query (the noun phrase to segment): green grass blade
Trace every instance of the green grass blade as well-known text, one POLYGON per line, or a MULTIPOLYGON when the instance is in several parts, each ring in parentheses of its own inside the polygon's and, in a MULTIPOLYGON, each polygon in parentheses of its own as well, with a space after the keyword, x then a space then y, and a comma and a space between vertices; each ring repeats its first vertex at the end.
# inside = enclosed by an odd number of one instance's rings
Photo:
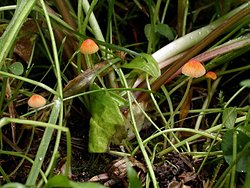
POLYGON ((32 9, 36 2, 36 0, 22 0, 17 6, 17 8, 12 19, 7 27, 5 31, 0 39, 0 50, 1 48, 0 55, 0 70, 3 65, 8 54, 12 46, 15 41, 16 37, 24 22, 27 17, 32 9))
MULTIPOLYGON (((39 146, 39 147, 35 160, 28 177, 26 183, 27 186, 34 186, 36 182, 39 172, 38 168, 39 169, 40 169, 44 160, 50 142, 54 129, 52 128, 47 128, 44 133, 44 135, 39 146)), ((50 116, 49 123, 54 124, 57 122, 60 111, 60 105, 61 105, 59 101, 57 101, 53 107, 52 111, 50 116)))

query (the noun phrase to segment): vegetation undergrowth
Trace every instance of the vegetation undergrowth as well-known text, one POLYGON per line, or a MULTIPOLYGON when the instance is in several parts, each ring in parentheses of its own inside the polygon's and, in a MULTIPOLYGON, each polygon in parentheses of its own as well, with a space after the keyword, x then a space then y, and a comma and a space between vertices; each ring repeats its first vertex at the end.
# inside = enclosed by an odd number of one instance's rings
POLYGON ((181 0, 111 1, 68 1, 21 0, 17 1, 1 1, 0 6, 0 87, 0 185, 4 187, 131 187, 249 187, 250 149, 249 68, 250 32, 250 1, 217 1, 213 0, 195 1, 181 0))

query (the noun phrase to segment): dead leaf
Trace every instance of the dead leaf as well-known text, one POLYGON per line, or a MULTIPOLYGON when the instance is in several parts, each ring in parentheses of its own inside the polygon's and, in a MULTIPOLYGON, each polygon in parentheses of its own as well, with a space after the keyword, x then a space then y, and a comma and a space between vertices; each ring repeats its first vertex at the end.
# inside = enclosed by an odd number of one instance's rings
POLYGON ((36 23, 32 20, 31 19, 26 21, 20 31, 19 37, 17 41, 15 46, 14 51, 19 56, 26 62, 28 63, 30 58, 35 40, 37 36, 37 30, 36 23))

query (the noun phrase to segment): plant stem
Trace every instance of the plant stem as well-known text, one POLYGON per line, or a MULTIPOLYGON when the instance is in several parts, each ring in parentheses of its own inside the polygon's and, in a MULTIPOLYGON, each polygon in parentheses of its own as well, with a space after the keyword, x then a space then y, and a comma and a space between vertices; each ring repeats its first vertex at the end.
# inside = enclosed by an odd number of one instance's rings
MULTIPOLYGON (((216 90, 216 89, 220 82, 221 78, 221 77, 219 78, 213 83, 212 88, 210 85, 210 90, 208 87, 208 94, 203 104, 202 109, 202 110, 207 109, 210 103, 210 101, 212 97, 216 90)), ((196 121, 195 128, 197 130, 199 130, 202 119, 203 118, 205 113, 203 112, 201 112, 198 117, 196 121)), ((211 80, 208 81, 211 86, 211 80)))
MULTIPOLYGON (((237 130, 233 132, 233 144, 232 148, 233 146, 232 157, 232 161, 235 161, 237 157, 237 133, 238 135, 237 130)), ((231 175, 230 188, 234 188, 235 186, 235 182, 236 170, 236 166, 238 164, 236 164, 234 165, 233 165, 231 173, 231 175)))
MULTIPOLYGON (((126 91, 128 97, 129 105, 129 111, 131 118, 131 123, 133 127, 134 133, 137 140, 138 144, 140 148, 146 163, 153 183, 154 188, 155 188, 159 187, 157 182, 153 168, 153 167, 150 160, 146 150, 144 146, 141 138, 137 127, 136 122, 133 111, 132 98, 133 97, 131 92, 130 91, 126 91)), ((119 69, 120 70, 119 72, 121 76, 123 83, 127 89, 128 87, 128 85, 125 77, 121 70, 119 69)))
MULTIPOLYGON (((203 40, 205 37, 219 26, 225 22, 230 22, 230 19, 235 15, 241 12, 250 6, 249 2, 248 2, 244 4, 235 9, 230 12, 207 26, 203 27, 192 32, 187 34, 184 36, 168 44, 154 53, 152 56, 157 62, 161 62, 178 54, 188 49, 193 46, 197 43, 201 41, 203 42, 203 40)), ((248 13, 244 14, 247 15, 247 14, 248 13)))
MULTIPOLYGON (((220 129, 223 125, 224 124, 220 124, 216 126, 214 126, 210 128, 205 131, 199 131, 193 129, 187 129, 191 132, 193 132, 197 133, 196 134, 186 139, 181 141, 181 142, 175 144, 176 149, 177 148, 183 145, 187 142, 189 142, 193 140, 197 139, 203 135, 200 134, 204 134, 204 137, 206 134, 206 137, 214 139, 215 137, 209 134, 210 133, 214 132, 220 129), (197 132, 196 132, 194 131, 198 131, 197 132)), ((146 139, 145 139, 143 143, 145 144, 152 139, 166 132, 171 131, 175 131, 179 129, 183 129, 179 131, 185 131, 186 128, 174 128, 170 130, 166 130, 159 133, 157 133, 150 138, 146 139)), ((169 152, 173 150, 173 148, 171 147, 168 148, 158 153, 160 157, 161 156, 162 156, 169 152)), ((246 116, 243 116, 236 119, 235 123, 238 123, 244 121, 246 118, 246 116)))
POLYGON ((27 17, 32 9, 36 2, 36 0, 22 0, 17 6, 17 8, 14 14, 5 31, 1 37, 0 38, 0 70, 1 70, 4 63, 5 63, 5 59, 7 56, 14 43, 16 38, 17 38, 18 33, 27 17))
MULTIPOLYGON (((82 5, 84 10, 86 14, 86 16, 90 16, 89 17, 88 19, 85 18, 87 23, 89 22, 96 39, 101 41, 104 42, 105 40, 102 33, 98 23, 93 13, 93 9, 95 4, 96 4, 98 0, 93 0, 91 5, 93 6, 90 7, 88 0, 82 0, 82 5)), ((85 27, 83 26, 83 28, 87 28, 85 27)))

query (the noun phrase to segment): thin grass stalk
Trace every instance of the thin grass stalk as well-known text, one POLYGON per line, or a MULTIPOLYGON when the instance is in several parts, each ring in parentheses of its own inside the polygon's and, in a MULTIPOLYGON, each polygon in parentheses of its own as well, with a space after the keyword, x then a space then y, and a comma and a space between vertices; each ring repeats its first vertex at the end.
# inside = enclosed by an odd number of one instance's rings
MULTIPOLYGON (((18 152, 14 152, 8 151, 0 150, 0 154, 5 155, 9 155, 18 157, 22 158, 26 160, 32 164, 35 162, 30 158, 25 155, 22 154, 18 152)), ((45 183, 46 181, 47 183, 47 179, 45 175, 41 169, 39 169, 39 172, 41 176, 45 183)))
MULTIPOLYGON (((4 180, 8 183, 10 183, 11 182, 9 178, 9 177, 1 166, 0 167, 0 172, 4 180)), ((0 152, 1 154, 1 150, 0 152)))
MULTIPOLYGON (((89 17, 88 21, 91 27, 93 32, 96 39, 104 42, 105 40, 103 36, 102 32, 99 26, 98 22, 95 17, 93 13, 93 9, 95 7, 91 7, 92 9, 90 9, 90 7, 88 0, 82 0, 82 4, 84 11, 86 14, 90 14, 89 17)), ((92 3, 94 4, 97 0, 94 0, 92 3)), ((105 54, 102 55, 105 56, 105 54)))
MULTIPOLYGON (((237 131, 238 130, 234 131, 233 136, 233 148, 232 157, 232 161, 235 161, 237 158, 237 133, 238 135, 237 131)), ((236 176, 236 168, 237 164, 232 167, 231 175, 230 188, 234 188, 236 186, 235 182, 236 176)))
MULTIPOLYGON (((153 94, 151 93, 150 95, 154 105, 156 109, 159 113, 165 125, 165 129, 170 129, 170 127, 164 116, 161 111, 159 105, 158 105, 156 100, 155 99, 153 94)), ((167 135, 164 135, 165 140, 174 148, 176 152, 179 152, 174 146, 171 141, 168 137, 167 135)), ((146 75, 147 86, 149 90, 151 90, 148 78, 148 75, 146 75)), ((177 142, 179 141, 179 140, 174 133, 173 135, 172 133, 173 139, 174 137, 177 142)), ((156 130, 161 131, 159 128, 156 130)))
MULTIPOLYGON (((35 129, 36 128, 32 127, 32 132, 30 137, 28 138, 30 139, 25 151, 24 155, 28 155, 32 142, 34 137, 35 129)), ((18 170, 22 165, 25 159, 23 158, 19 163, 15 169, 13 170, 11 174, 9 174, 9 176, 13 176, 18 170)))
MULTIPOLYGON (((183 145, 187 142, 189 142, 197 139, 201 137, 201 136, 205 136, 209 138, 214 139, 215 137, 209 134, 216 131, 220 129, 223 125, 224 124, 220 124, 216 126, 214 126, 210 128, 205 131, 199 131, 192 129, 187 129, 187 131, 196 133, 196 134, 186 139, 181 141, 181 142, 175 144, 176 149, 177 148, 183 145)), ((152 139, 160 135, 166 133, 164 132, 168 132, 168 130, 164 130, 163 132, 157 133, 151 137, 148 137, 150 138, 144 140, 144 144, 145 144, 152 139)), ((173 150, 172 146, 162 151, 157 154, 160 156, 160 157, 173 150)), ((244 121, 246 118, 246 116, 242 116, 242 117, 237 118, 235 123, 238 123, 244 121)), ((174 128, 169 131, 174 131, 178 130, 178 128, 174 128)), ((179 130, 182 131, 186 131, 185 128, 179 128, 184 130, 179 130)), ((219 140, 221 140, 220 138, 219 140)))
MULTIPOLYGON (((193 130, 195 129, 187 128, 172 128, 167 130, 163 130, 154 134, 149 137, 145 139, 144 139, 143 143, 144 145, 146 144, 153 139, 163 135, 167 133, 176 132, 186 132, 195 133, 195 135, 190 137, 175 144, 174 146, 177 148, 184 145, 188 142, 190 142, 199 138, 203 136, 208 138, 215 139, 215 135, 214 137, 211 133, 218 130, 221 126, 222 125, 219 125, 212 129, 213 128, 211 128, 205 131, 193 130)), ((168 148, 158 153, 157 155, 160 157, 164 155, 173 150, 175 150, 171 147, 168 148)), ((135 153, 140 148, 136 147, 133 152, 135 153)), ((221 139, 220 138, 216 138, 217 141, 221 141, 221 139)), ((244 121, 244 118, 243 120, 240 121, 244 121)))
POLYGON ((237 95, 238 95, 246 88, 248 87, 246 86, 241 87, 231 98, 230 98, 224 106, 225 109, 233 100, 234 99, 235 99, 237 95))
MULTIPOLYGON (((48 27, 51 39, 52 45, 52 49, 54 58, 55 68, 54 72, 55 72, 57 80, 57 90, 58 92, 56 96, 58 97, 53 108, 49 119, 49 123, 53 123, 54 125, 59 119, 59 126, 62 126, 63 116, 63 100, 62 102, 63 94, 63 90, 61 78, 61 73, 56 44, 51 23, 49 17, 45 4, 43 0, 39 0, 42 6, 48 27)), ((41 168, 41 166, 45 157, 54 129, 48 128, 46 128, 41 142, 38 150, 34 164, 31 169, 30 173, 26 182, 27 185, 35 185, 36 180, 38 176, 37 172, 35 171, 37 168, 41 168)), ((50 168, 55 158, 55 155, 58 150, 59 145, 60 141, 61 132, 62 131, 58 130, 57 138, 49 166, 50 168)), ((69 167, 67 164, 66 169, 66 174, 69 170, 69 167)), ((48 167, 47 171, 47 175, 50 170, 48 167)), ((71 161, 67 161, 68 164, 71 161)))
MULTIPOLYGON (((129 110, 131 118, 132 123, 131 123, 133 127, 134 133, 137 140, 138 144, 140 148, 146 163, 150 174, 153 185, 155 188, 159 187, 155 175, 152 164, 151 163, 148 155, 146 150, 144 146, 138 130, 135 119, 133 111, 133 107, 132 102, 133 95, 128 91, 126 91, 128 97, 129 105, 129 110)), ((124 86, 127 88, 128 88, 128 84, 124 75, 120 69, 119 68, 120 72, 119 70, 124 86)))
POLYGON ((1 75, 13 78, 24 81, 25 82, 29 83, 33 85, 38 86, 48 91, 53 94, 57 95, 57 92, 48 86, 44 84, 34 80, 20 76, 9 73, 2 71, 0 71, 0 75, 1 75))
POLYGON ((1 37, 0 40, 0 70, 1 70, 3 65, 4 65, 6 58, 15 41, 15 40, 17 37, 18 33, 20 30, 27 17, 33 8, 36 2, 36 0, 23 0, 18 4, 17 4, 15 12, 5 31, 1 37))
MULTIPOLYGON (((210 103, 210 101, 216 90, 216 89, 218 86, 222 77, 221 77, 217 79, 213 84, 211 88, 212 89, 207 91, 209 92, 203 104, 202 109, 203 111, 203 109, 207 109, 210 103)), ((199 130, 201 122, 205 114, 203 113, 205 112, 200 112, 200 113, 196 121, 195 125, 195 129, 198 130, 199 130)))
POLYGON ((0 9, 0 13, 2 11, 11 10, 15 10, 17 6, 18 5, 8 5, 6 6, 1 6, 0 9))
POLYGON ((168 124, 172 125, 171 128, 173 128, 174 122, 174 113, 173 104, 169 93, 164 85, 161 87, 161 88, 165 96, 168 103, 170 115, 170 117, 168 121, 168 124))
MULTIPOLYGON (((52 130, 57 129, 66 133, 66 134, 70 134, 67 132, 69 132, 68 128, 64 127, 60 127, 54 124, 50 123, 41 122, 37 121, 20 119, 10 118, 3 118, 1 119, 0 120, 0 128, 12 122, 14 123, 21 124, 25 124, 33 126, 39 126, 44 127, 46 128, 45 133, 48 130, 52 130)), ((31 169, 31 171, 26 182, 27 185, 35 185, 36 178, 35 177, 40 172, 41 172, 41 168, 42 162, 38 163, 37 164, 36 160, 38 157, 39 161, 43 161, 44 160, 40 157, 44 157, 44 155, 42 154, 46 153, 46 145, 43 148, 42 146, 42 150, 45 150, 45 151, 38 150, 36 157, 36 158, 32 164, 32 168, 34 168, 34 170, 31 169), (33 180, 32 178, 34 177, 34 179, 33 180), (31 180, 28 179, 31 178, 31 179, 31 180), (41 152, 41 156, 40 154, 41 152)), ((17 152, 12 152, 12 156, 13 155, 17 152)), ((51 114, 55 114, 53 111, 54 107, 51 114)), ((41 143, 43 143, 44 142, 42 139, 41 143)), ((46 180, 46 178, 43 178, 43 180, 46 180)), ((55 117, 54 119, 56 120, 57 118, 55 117)), ((41 149, 41 144, 40 145, 39 149, 40 147, 41 149)), ((3 152, 1 151, 0 151, 1 154, 3 152)), ((43 177, 46 177, 44 174, 43 177)), ((49 134, 45 134, 43 135, 47 135, 49 134)), ((26 155, 25 157, 27 158, 26 155)), ((52 117, 53 119, 53 116, 52 117)), ((51 120, 51 117, 50 118, 51 120)), ((43 138, 44 140, 44 137, 43 138)))
POLYGON ((165 5, 162 16, 161 21, 160 23, 163 24, 165 20, 166 15, 169 3, 170 3, 170 0, 167 0, 165 4, 165 5))

